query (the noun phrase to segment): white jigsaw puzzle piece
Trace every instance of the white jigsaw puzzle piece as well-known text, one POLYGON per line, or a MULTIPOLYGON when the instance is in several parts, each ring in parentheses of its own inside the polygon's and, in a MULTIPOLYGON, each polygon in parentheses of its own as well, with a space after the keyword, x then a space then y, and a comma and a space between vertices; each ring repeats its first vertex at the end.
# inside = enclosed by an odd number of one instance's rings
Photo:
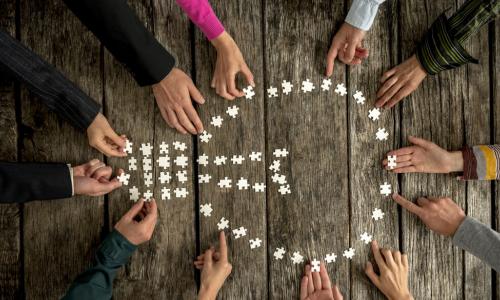
POLYGON ((232 232, 236 240, 237 239, 238 239, 242 237, 247 235, 247 229, 243 227, 238 227, 240 228, 235 229, 234 228, 232 232))
POLYGON ((164 186, 161 190, 161 199, 164 200, 170 200, 171 198, 171 196, 170 189, 169 189, 165 187, 164 186))
POLYGON ((125 172, 121 173, 118 177, 117 175, 117 179, 119 180, 119 182, 126 186, 129 184, 130 174, 127 174, 125 172))
POLYGON ((284 248, 282 247, 280 248, 276 248, 276 249, 273 254, 273 255, 276 261, 277 260, 282 260, 284 256, 284 255, 286 252, 284 248))
POLYGON ((213 117, 212 118, 211 125, 213 125, 215 127, 220 128, 222 126, 223 118, 220 116, 215 116, 213 117))
POLYGON ((134 157, 130 157, 128 160, 129 170, 133 170, 133 171, 137 170, 137 159, 134 157))
POLYGON ((260 238, 254 238, 256 239, 251 239, 249 240, 250 248, 253 249, 261 247, 262 240, 258 239, 260 238))
POLYGON ((387 140, 389 135, 385 128, 378 128, 378 130, 376 134, 376 139, 380 141, 387 140))
POLYGON ((292 83, 285 80, 283 80, 282 83, 282 90, 283 94, 287 95, 292 92, 293 85, 292 83))
POLYGON ((325 258, 325 260, 327 263, 331 263, 336 261, 337 255, 334 253, 329 253, 331 254, 327 254, 325 258))
POLYGON ((199 174, 198 177, 198 182, 201 183, 209 183, 212 177, 211 175, 207 174, 199 174))
POLYGON ((217 224, 218 229, 219 231, 222 230, 229 228, 229 221, 223 217, 222 217, 218 223, 217 224))
POLYGON ((135 203, 138 199, 139 201, 140 194, 138 188, 135 186, 134 186, 129 189, 130 196, 130 200, 134 201, 135 203))
POLYGON ((376 220, 377 221, 383 219, 384 215, 385 215, 383 211, 382 213, 382 210, 378 208, 377 208, 373 210, 372 215, 372 219, 376 220))
POLYGON ((239 108, 235 105, 232 106, 227 108, 226 112, 230 117, 235 118, 238 114, 239 108))
POLYGON ((207 166, 209 163, 209 157, 205 154, 203 154, 199 156, 197 160, 198 164, 203 166, 207 166))
POLYGON ((311 262, 311 271, 314 272, 319 272, 320 270, 320 261, 316 259, 313 259, 311 262))
POLYGON ((255 92, 252 86, 248 85, 250 86, 247 86, 247 87, 243 89, 244 95, 245 93, 245 97, 247 100, 251 100, 255 95, 255 92))
POLYGON ((271 98, 278 97, 278 89, 275 87, 271 86, 267 89, 268 97, 271 98))
POLYGON ((391 185, 386 182, 383 183, 385 184, 380 185, 380 193, 385 196, 389 196, 392 192, 391 185))
POLYGON ((203 216, 207 217, 211 216, 212 211, 213 211, 211 202, 207 204, 204 204, 200 205, 200 211, 203 215, 203 216))

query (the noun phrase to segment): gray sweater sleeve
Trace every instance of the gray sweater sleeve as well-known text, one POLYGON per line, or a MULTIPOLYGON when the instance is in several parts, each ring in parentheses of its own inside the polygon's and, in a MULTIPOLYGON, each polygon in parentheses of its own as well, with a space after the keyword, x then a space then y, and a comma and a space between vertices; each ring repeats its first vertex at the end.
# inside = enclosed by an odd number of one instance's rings
POLYGON ((483 261, 493 268, 495 271, 500 272, 500 234, 489 227, 470 217, 466 217, 458 229, 453 237, 453 244, 458 247, 469 252, 483 261))

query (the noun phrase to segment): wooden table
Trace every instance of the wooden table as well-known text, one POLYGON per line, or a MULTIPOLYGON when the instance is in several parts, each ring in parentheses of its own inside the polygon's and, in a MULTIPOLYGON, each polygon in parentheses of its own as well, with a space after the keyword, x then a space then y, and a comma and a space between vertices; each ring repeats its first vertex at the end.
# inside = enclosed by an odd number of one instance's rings
MULTIPOLYGON (((0 0, 0 25, 58 68, 103 106, 103 111, 117 131, 128 135, 136 143, 153 142, 157 152, 159 143, 177 140, 187 143, 191 161, 200 154, 228 156, 262 151, 265 162, 221 167, 212 164, 205 168, 193 165, 189 169, 189 198, 158 202, 160 221, 150 242, 140 247, 115 281, 114 299, 191 299, 195 298, 198 275, 192 267, 193 258, 217 239, 217 220, 224 215, 232 224, 249 228, 247 237, 240 239, 228 238, 233 272, 220 294, 223 299, 292 299, 297 298, 302 265, 293 265, 288 256, 298 250, 307 258, 323 258, 326 253, 335 252, 340 258, 328 267, 332 280, 338 283, 346 299, 382 299, 381 295, 364 276, 363 267, 369 256, 369 248, 359 241, 360 232, 369 231, 383 246, 401 249, 410 255, 410 285, 416 299, 491 299, 499 297, 500 285, 496 274, 477 259, 453 247, 450 240, 431 233, 413 216, 403 211, 388 198, 380 195, 378 185, 386 181, 411 200, 422 195, 450 196, 472 216, 492 226, 499 226, 499 193, 495 182, 460 182, 450 175, 391 175, 380 168, 380 161, 387 151, 407 144, 407 136, 414 135, 429 139, 448 149, 460 149, 464 144, 499 143, 500 107, 497 76, 500 33, 498 24, 491 24, 469 40, 467 49, 481 62, 426 78, 417 90, 394 109, 384 111, 379 122, 371 122, 366 116, 373 105, 381 74, 411 55, 421 36, 440 13, 448 8, 455 9, 462 1, 386 1, 364 43, 370 50, 370 59, 361 66, 350 69, 337 62, 333 83, 345 83, 351 96, 357 88, 364 92, 368 100, 366 105, 357 105, 352 98, 319 91, 330 41, 349 9, 348 1, 233 1, 211 0, 216 12, 240 47, 255 77, 257 94, 252 101, 238 100, 233 103, 240 107, 240 117, 230 121, 224 112, 231 103, 218 97, 210 87, 216 54, 212 46, 187 19, 173 0, 129 1, 157 38, 177 55, 178 67, 189 73, 207 100, 198 110, 207 127, 212 116, 225 115, 223 127, 212 131, 214 137, 208 145, 170 130, 161 117, 149 88, 139 88, 127 72, 58 0, 0 0), (222 192, 215 184, 198 185, 197 174, 211 173, 214 179, 226 176, 267 182, 266 193, 231 189, 222 192), (268 170, 274 149, 286 147, 291 153, 282 163, 282 170, 292 187, 292 194, 284 197, 279 194, 268 170), (295 86, 292 94, 268 100, 265 90, 271 85, 279 87, 282 80, 292 81, 295 86), (299 91, 300 81, 310 78, 318 88, 307 95, 299 91), (373 136, 378 127, 386 127, 390 133, 388 142, 377 142, 373 136), (208 218, 199 215, 199 204, 211 202, 215 212, 208 218), (385 219, 375 222, 370 219, 372 209, 379 207, 385 212, 385 219), (341 252, 350 246, 357 248, 352 262, 341 257, 341 252), (276 247, 284 247, 288 251, 283 261, 274 260, 273 253, 276 247), (247 240, 256 237, 263 239, 262 247, 251 250, 247 240)), ((90 265, 93 254, 112 226, 131 205, 127 188, 104 197, 49 201, 0 206, 0 290, 2 299, 56 299, 62 295, 76 275, 90 265)), ((59 161, 77 164, 102 155, 89 147, 85 136, 42 106, 24 86, 3 79, 0 85, 0 157, 12 161, 59 161)), ((127 167, 125 159, 106 159, 115 167, 127 167)), ((143 188, 142 179, 134 177, 130 183, 143 188)), ((154 194, 160 195, 161 184, 156 184, 154 194)))

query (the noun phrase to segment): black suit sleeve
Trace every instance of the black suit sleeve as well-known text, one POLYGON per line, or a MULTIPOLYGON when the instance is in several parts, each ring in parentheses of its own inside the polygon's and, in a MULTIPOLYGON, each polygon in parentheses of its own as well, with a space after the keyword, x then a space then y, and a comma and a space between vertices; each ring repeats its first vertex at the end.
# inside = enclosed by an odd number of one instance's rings
POLYGON ((72 125, 81 130, 86 130, 100 111, 100 105, 92 99, 51 65, 4 31, 0 30, 0 71, 8 76, 23 82, 51 109, 61 116, 69 121, 72 125))
POLYGON ((125 0, 63 0, 66 4, 85 26, 91 30, 111 53, 118 60, 124 64, 134 77, 138 84, 142 86, 151 85, 159 82, 168 75, 175 64, 175 59, 154 37, 147 29, 127 4, 125 0))
POLYGON ((68 165, 60 163, 16 163, 0 162, 0 203, 22 203, 35 200, 42 200, 66 198, 72 196, 72 185, 71 176, 68 165))

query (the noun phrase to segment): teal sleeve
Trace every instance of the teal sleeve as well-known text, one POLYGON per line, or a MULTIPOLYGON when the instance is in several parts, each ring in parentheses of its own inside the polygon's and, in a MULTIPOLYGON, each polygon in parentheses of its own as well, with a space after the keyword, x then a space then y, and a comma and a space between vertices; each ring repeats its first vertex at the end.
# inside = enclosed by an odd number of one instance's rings
POLYGON ((85 300, 87 299, 92 300, 111 299, 112 295, 113 281, 116 276, 117 271, 127 262, 137 247, 131 243, 122 235, 118 231, 114 230, 104 240, 96 253, 94 265, 84 272, 77 276, 63 299, 68 300, 72 299, 85 300))

